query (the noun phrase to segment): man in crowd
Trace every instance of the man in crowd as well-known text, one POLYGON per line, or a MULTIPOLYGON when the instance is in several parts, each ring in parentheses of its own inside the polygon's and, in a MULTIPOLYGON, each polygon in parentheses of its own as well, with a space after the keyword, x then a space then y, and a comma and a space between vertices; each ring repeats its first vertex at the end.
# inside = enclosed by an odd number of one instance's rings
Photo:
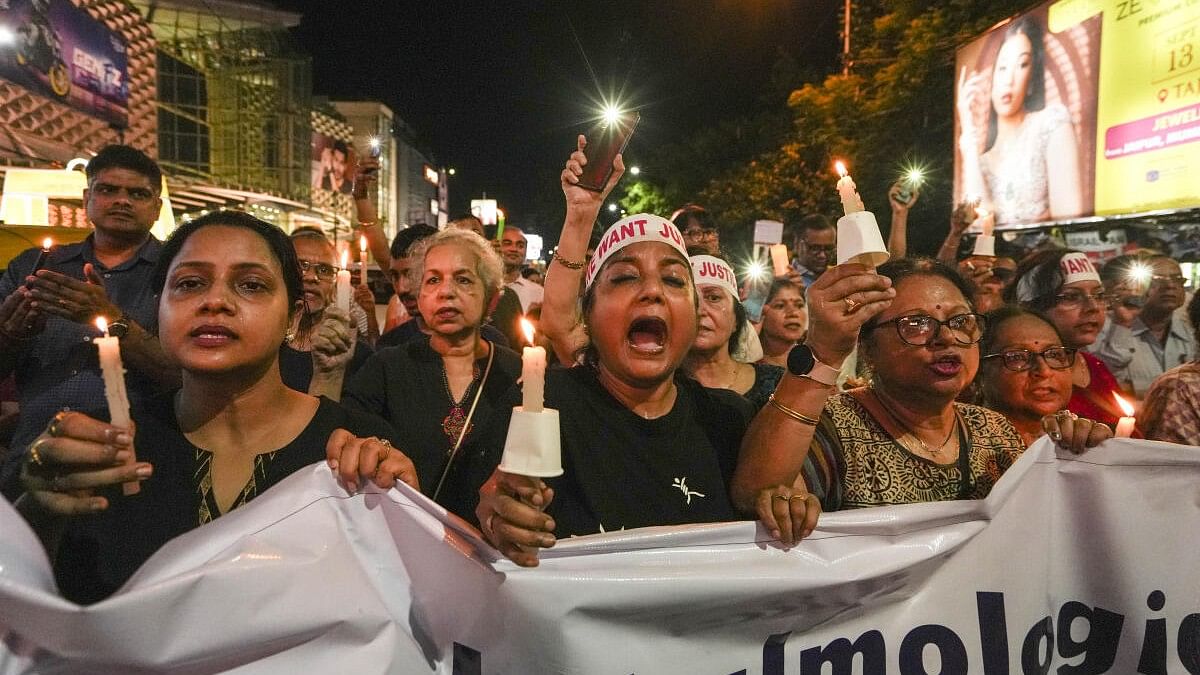
MULTIPOLYGON (((1120 306, 1110 313, 1104 329, 1092 348, 1092 352, 1106 363, 1116 378, 1139 398, 1144 397, 1153 381, 1164 372, 1196 358, 1195 338, 1186 318, 1175 314, 1185 301, 1185 281, 1178 263, 1168 256, 1159 254, 1144 259, 1141 264, 1149 266, 1151 274, 1141 311, 1137 313, 1122 312, 1120 306)), ((1121 266, 1115 259, 1109 265, 1121 266)))
POLYGON ((543 287, 525 278, 521 274, 527 255, 527 239, 519 227, 508 225, 503 230, 500 241, 500 252, 504 267, 504 281, 507 287, 515 291, 520 300, 522 312, 528 314, 542 305, 544 294, 543 287))
POLYGON ((836 227, 826 216, 819 214, 811 214, 801 219, 795 226, 793 232, 793 246, 796 256, 792 263, 793 270, 798 273, 806 288, 810 286, 834 261, 836 254, 836 227))
POLYGON ((178 384, 178 370, 168 362, 154 333, 159 289, 152 287, 151 276, 162 244, 149 233, 161 210, 161 170, 154 161, 136 148, 112 144, 102 149, 86 166, 87 186, 83 194, 84 208, 95 230, 81 243, 57 246, 44 259, 41 270, 34 275, 41 248, 24 251, 9 264, 0 282, 0 378, 15 373, 21 416, 13 437, 11 452, 0 466, 0 485, 10 497, 27 446, 44 430, 54 415, 64 408, 94 409, 104 401, 104 386, 96 348, 90 341, 99 334, 93 322, 100 315, 108 321, 110 334, 120 337, 131 405, 138 406, 150 396, 178 384))

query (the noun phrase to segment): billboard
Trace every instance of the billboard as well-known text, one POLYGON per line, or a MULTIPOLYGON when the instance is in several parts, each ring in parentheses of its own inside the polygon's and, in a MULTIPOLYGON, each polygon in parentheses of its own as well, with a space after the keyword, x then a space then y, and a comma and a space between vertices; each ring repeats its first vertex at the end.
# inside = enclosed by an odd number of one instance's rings
POLYGON ((322 190, 349 195, 353 190, 353 182, 356 163, 352 144, 315 131, 312 136, 311 187, 315 190, 322 190))
POLYGON ((123 128, 128 124, 128 82, 127 45, 121 37, 68 0, 0 0, 0 26, 12 37, 0 46, 0 76, 32 91, 123 128))
POLYGON ((1150 3, 1121 0, 1060 0, 1043 4, 996 27, 958 51, 955 111, 955 204, 977 197, 1002 225, 1029 224, 1082 217, 1200 206, 1200 182, 1193 178, 1200 169, 1200 35, 1200 2, 1150 3))

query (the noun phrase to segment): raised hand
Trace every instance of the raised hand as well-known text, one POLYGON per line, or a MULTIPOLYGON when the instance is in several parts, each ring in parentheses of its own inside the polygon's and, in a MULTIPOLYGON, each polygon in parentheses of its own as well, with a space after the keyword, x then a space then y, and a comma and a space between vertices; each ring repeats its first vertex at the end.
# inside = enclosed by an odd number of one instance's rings
POLYGON ((873 269, 861 264, 848 263, 830 268, 807 289, 807 304, 809 312, 809 328, 806 342, 820 361, 836 367, 852 352, 856 344, 861 327, 889 307, 895 295, 890 279, 876 274, 873 269))

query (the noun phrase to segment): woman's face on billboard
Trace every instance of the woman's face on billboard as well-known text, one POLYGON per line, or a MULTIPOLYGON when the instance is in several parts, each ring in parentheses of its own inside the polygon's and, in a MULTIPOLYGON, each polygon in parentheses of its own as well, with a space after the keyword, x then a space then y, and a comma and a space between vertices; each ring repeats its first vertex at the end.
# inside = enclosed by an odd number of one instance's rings
POLYGON ((1024 33, 1016 33, 1005 40, 997 56, 994 67, 991 95, 993 105, 998 116, 1005 117, 1019 113, 1023 109, 1024 101, 1031 76, 1031 65, 1033 60, 1032 43, 1024 33))

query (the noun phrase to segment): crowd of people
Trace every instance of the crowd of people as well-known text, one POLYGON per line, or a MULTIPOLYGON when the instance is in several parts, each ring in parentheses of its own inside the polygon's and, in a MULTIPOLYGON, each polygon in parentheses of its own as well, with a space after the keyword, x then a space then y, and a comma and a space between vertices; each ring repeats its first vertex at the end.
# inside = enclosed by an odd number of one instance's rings
POLYGON ((905 256, 904 223, 914 199, 893 195, 892 259, 877 268, 834 263, 837 228, 823 214, 804 218, 790 230, 791 266, 754 299, 726 257, 713 216, 695 204, 672 216, 630 215, 594 237, 601 206, 625 170, 619 155, 604 191, 581 188, 586 140, 580 136, 560 175, 567 219, 543 280, 525 270, 526 237, 511 224, 489 241, 478 218, 463 216, 442 230, 415 224, 387 242, 363 186, 371 180, 374 159, 361 161, 354 190, 359 229, 396 292, 379 323, 363 269, 349 310, 334 304, 335 246, 317 227, 285 232, 240 211, 218 211, 187 222, 162 243, 149 234, 160 206, 161 172, 152 160, 132 147, 108 146, 88 163, 84 204, 95 230, 82 243, 57 247, 41 260, 35 248, 12 260, 0 281, 0 375, 14 382, 19 415, 0 455, 0 487, 46 544, 63 594, 81 603, 107 598, 164 542, 236 509, 306 465, 325 460, 345 489, 405 482, 478 528, 484 538, 515 563, 531 567, 558 538, 650 526, 755 519, 786 548, 812 532, 822 511, 984 497, 1033 441, 1045 434, 1076 453, 1107 439, 1121 413, 1113 394, 1144 402, 1138 431, 1147 438, 1200 445, 1200 377, 1194 337, 1200 309, 1173 259, 1148 251, 1113 260, 1100 271, 1082 252, 1046 250, 1019 261, 956 254, 966 226, 958 215, 938 259, 905 256), (549 479, 517 475, 499 469, 514 407, 522 403, 520 319, 533 319, 554 363, 545 378, 545 405, 559 411, 563 474, 549 479), (97 315, 120 338, 133 417, 128 427, 110 424, 95 346, 97 315))

